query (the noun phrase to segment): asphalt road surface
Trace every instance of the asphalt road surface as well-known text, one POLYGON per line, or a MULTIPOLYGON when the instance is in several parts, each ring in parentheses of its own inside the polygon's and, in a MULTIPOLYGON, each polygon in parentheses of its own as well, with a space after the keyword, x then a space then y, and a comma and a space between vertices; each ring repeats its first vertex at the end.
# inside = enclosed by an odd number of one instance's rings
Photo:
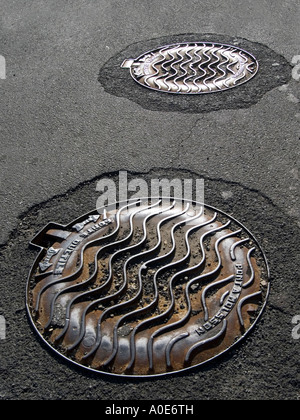
POLYGON ((299 180, 300 68, 299 31, 300 9, 298 0, 279 1, 255 0, 250 2, 205 0, 168 1, 116 0, 85 1, 3 0, 1 5, 0 50, 1 129, 0 240, 0 399, 31 399, 168 400, 245 399, 299 399, 299 323, 300 315, 299 292, 299 180), (27 246, 35 234, 50 221, 65 224, 96 207, 100 192, 96 190, 98 180, 105 178, 118 181, 119 170, 127 171, 129 179, 143 178, 149 187, 153 178, 204 179, 206 202, 231 214, 246 225, 260 241, 269 261, 271 272, 271 291, 265 314, 244 342, 204 367, 177 375, 163 378, 136 380, 95 374, 73 366, 56 355, 39 341, 26 316, 25 293, 27 276, 37 252, 27 246), (119 68, 125 58, 134 58, 151 49, 166 44, 198 40, 238 45, 254 52, 260 63, 259 74, 246 85, 223 93, 191 97, 152 92, 135 84, 127 70, 119 68))

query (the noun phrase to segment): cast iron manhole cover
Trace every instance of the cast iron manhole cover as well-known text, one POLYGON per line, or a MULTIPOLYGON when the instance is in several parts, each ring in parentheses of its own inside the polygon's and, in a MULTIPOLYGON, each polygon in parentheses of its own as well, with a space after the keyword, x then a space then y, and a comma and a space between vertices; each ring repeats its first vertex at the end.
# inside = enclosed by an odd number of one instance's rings
POLYGON ((109 206, 100 212, 96 211, 84 216, 67 226, 50 223, 35 238, 31 244, 39 247, 40 251, 29 276, 27 290, 27 308, 32 322, 36 330, 48 345, 65 358, 88 369, 115 375, 144 376, 162 375, 179 371, 203 364, 229 349, 246 335, 258 319, 264 309, 269 289, 269 272, 266 259, 258 243, 249 231, 240 223, 219 210, 193 202, 164 199, 151 200, 143 199, 119 203, 114 208, 109 206))
POLYGON ((181 43, 161 47, 146 53, 135 59, 128 59, 123 62, 122 67, 130 69, 131 75, 135 81, 144 86, 151 89, 168 93, 189 94, 196 94, 211 93, 226 90, 240 85, 248 81, 255 76, 258 70, 258 62, 251 54, 239 48, 232 46, 214 43, 181 43))

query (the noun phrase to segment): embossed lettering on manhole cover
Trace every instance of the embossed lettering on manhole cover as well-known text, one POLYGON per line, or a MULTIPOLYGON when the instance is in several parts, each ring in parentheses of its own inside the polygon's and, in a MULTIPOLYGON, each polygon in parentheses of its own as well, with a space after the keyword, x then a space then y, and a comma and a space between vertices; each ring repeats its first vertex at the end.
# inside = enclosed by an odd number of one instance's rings
POLYGON ((123 62, 122 67, 130 69, 131 75, 136 82, 148 88, 163 92, 183 94, 196 94, 211 93, 226 90, 240 85, 248 81, 255 76, 258 70, 258 63, 254 56, 247 52, 237 47, 213 43, 180 43, 182 44, 170 45, 161 47, 146 53, 135 59, 128 59, 123 62))
POLYGON ((35 238, 32 243, 41 249, 29 275, 27 291, 27 308, 34 327, 47 344, 65 358, 88 369, 113 375, 146 376, 162 375, 179 371, 203 364, 228 350, 248 333, 263 311, 269 290, 269 272, 265 257, 258 243, 248 230, 237 221, 217 209, 197 203, 167 199, 143 200, 118 203, 116 208, 108 207, 99 213, 96 211, 84 216, 67 226, 50 223, 35 238))

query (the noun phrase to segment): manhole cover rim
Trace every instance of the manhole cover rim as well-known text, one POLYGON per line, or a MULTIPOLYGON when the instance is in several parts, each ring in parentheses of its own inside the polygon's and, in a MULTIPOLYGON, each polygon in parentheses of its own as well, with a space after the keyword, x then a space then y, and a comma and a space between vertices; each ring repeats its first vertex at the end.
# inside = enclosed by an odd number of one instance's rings
POLYGON ((201 206, 209 210, 217 212, 221 215, 226 217, 242 228, 245 232, 251 236, 261 254, 265 265, 267 282, 264 300, 261 304, 255 319, 249 328, 233 344, 214 356, 203 361, 203 362, 176 370, 161 373, 137 374, 117 373, 96 369, 82 364, 66 356, 49 343, 49 342, 40 332, 34 320, 31 312, 29 299, 28 297, 30 289, 30 282, 34 268, 38 266, 38 264, 41 260, 41 255, 45 250, 45 246, 35 243, 35 239, 39 237, 46 227, 50 225, 56 227, 68 229, 69 228, 85 218, 93 214, 108 211, 117 205, 119 208, 127 204, 132 204, 140 202, 149 202, 149 196, 137 199, 130 199, 122 201, 117 201, 113 204, 92 210, 75 219, 70 223, 63 225, 56 222, 50 222, 42 229, 35 236, 28 244, 39 251, 31 267, 27 277, 26 290, 26 310, 30 323, 37 335, 46 345, 49 350, 67 362, 67 364, 79 367, 83 372, 87 371, 98 374, 106 375, 114 377, 135 378, 148 378, 169 376, 187 372, 201 367, 220 357, 233 349, 250 334, 257 325, 261 318, 267 306, 271 285, 271 276, 270 267, 265 252, 251 231, 242 223, 231 215, 213 206, 193 200, 176 199, 175 197, 151 197, 151 201, 156 200, 169 200, 201 206))

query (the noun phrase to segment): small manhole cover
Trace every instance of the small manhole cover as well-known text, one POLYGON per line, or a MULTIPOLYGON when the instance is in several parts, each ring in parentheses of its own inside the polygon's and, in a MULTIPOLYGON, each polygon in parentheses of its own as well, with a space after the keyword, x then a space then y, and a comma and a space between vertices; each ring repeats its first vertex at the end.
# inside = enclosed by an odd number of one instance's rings
POLYGON ((182 44, 170 45, 161 47, 146 53, 135 59, 128 59, 123 62, 122 67, 130 69, 131 75, 136 82, 148 88, 162 92, 182 94, 197 94, 210 93, 227 90, 240 85, 248 81, 255 76, 258 70, 258 63, 254 56, 247 52, 237 47, 213 43, 180 43, 182 44))
POLYGON ((269 275, 267 262, 258 243, 248 230, 237 221, 217 209, 194 202, 176 201, 170 199, 154 200, 143 199, 116 204, 116 208, 108 207, 100 213, 96 211, 84 216, 67 226, 50 223, 35 238, 32 243, 41 249, 29 276, 27 291, 27 306, 30 318, 36 330, 47 344, 65 358, 88 369, 115 375, 144 376, 162 375, 179 371, 203 364, 229 349, 249 332, 261 314, 264 308, 269 290, 269 275))

